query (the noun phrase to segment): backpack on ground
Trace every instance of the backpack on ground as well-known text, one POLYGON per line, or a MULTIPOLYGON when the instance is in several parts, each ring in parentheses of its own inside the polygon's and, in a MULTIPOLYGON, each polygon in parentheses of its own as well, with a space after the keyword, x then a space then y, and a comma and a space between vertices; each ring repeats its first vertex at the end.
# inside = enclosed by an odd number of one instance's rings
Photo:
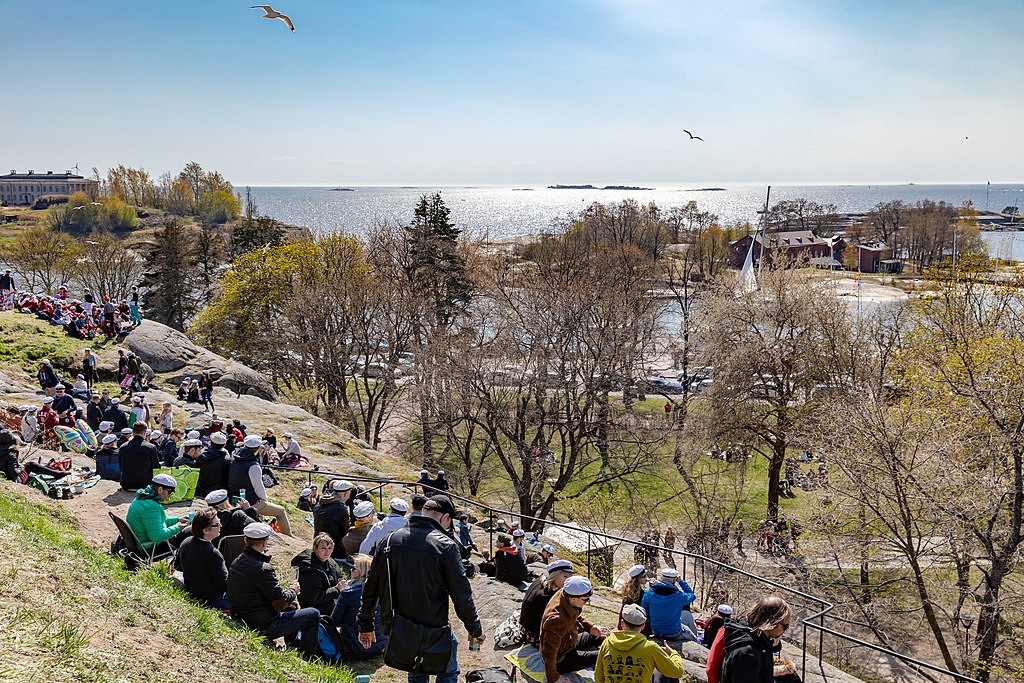
POLYGON ((319 624, 318 645, 318 655, 328 661, 341 661, 344 650, 344 644, 339 632, 331 618, 327 616, 321 616, 319 624))
POLYGON ((518 620, 517 615, 513 614, 499 625, 496 629, 494 635, 495 646, 503 648, 510 647, 514 647, 522 643, 525 639, 525 633, 518 620))
POLYGON ((467 672, 465 678, 467 683, 512 683, 512 679, 508 673, 502 668, 498 667, 480 669, 467 672))
POLYGON ((121 469, 117 451, 99 451, 96 456, 96 465, 97 471, 101 479, 116 481, 120 481, 121 477, 121 469))

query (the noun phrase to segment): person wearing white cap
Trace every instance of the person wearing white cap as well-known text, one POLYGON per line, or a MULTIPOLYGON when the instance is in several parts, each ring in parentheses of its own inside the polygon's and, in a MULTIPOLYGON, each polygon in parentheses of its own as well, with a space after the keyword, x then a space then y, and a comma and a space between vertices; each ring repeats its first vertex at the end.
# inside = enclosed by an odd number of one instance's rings
POLYGON ((129 413, 129 422, 133 425, 140 422, 146 424, 149 428, 151 420, 151 416, 149 408, 145 405, 143 397, 135 396, 132 399, 132 407, 129 413))
POLYGON ((646 591, 641 604, 649 618, 651 629, 656 639, 677 642, 697 642, 696 627, 689 607, 695 599, 695 594, 686 581, 681 580, 677 569, 665 568, 660 571, 659 581, 653 582, 646 591))
POLYGON ((245 499, 240 500, 237 507, 233 507, 229 501, 229 496, 226 489, 219 489, 210 492, 204 497, 204 502, 216 511, 221 524, 221 535, 226 536, 240 535, 249 524, 262 521, 255 509, 251 507, 245 499))
POLYGON ((51 364, 49 359, 43 358, 36 375, 38 381, 46 396, 51 397, 55 395, 55 387, 60 384, 60 380, 51 364))
POLYGON ((299 458, 301 455, 301 449, 298 443, 290 432, 285 432, 282 436, 283 440, 282 447, 278 452, 279 457, 282 459, 299 458))
POLYGON ((71 391, 71 395, 74 397, 87 402, 90 398, 88 385, 83 374, 78 374, 75 381, 72 386, 71 391))
POLYGON ((227 437, 223 432, 215 432, 210 435, 210 443, 196 459, 196 465, 200 471, 195 493, 196 497, 205 497, 209 492, 219 489, 226 489, 228 485, 229 461, 229 455, 226 449, 227 437))
POLYGON ((435 482, 433 478, 431 478, 429 471, 423 468, 420 472, 420 476, 417 483, 421 488, 424 496, 428 497, 432 495, 436 492, 435 488, 435 482))
POLYGON ((283 507, 270 503, 266 489, 263 483, 263 472, 261 464, 262 448, 262 439, 256 435, 250 435, 244 438, 243 447, 236 449, 230 462, 228 472, 228 489, 233 495, 237 491, 240 498, 244 498, 262 515, 276 518, 281 532, 286 535, 291 535, 289 520, 283 507))
POLYGON ((393 532, 406 526, 407 520, 405 516, 409 509, 409 503, 401 498, 395 497, 389 501, 389 513, 381 520, 374 523, 371 527, 366 537, 360 544, 359 550, 360 554, 374 555, 377 543, 393 532))
POLYGON ((308 486, 301 490, 299 498, 296 506, 300 511, 311 512, 315 509, 315 503, 312 498, 314 491, 314 489, 308 486))
POLYGON ((121 488, 126 490, 133 491, 146 486, 153 478, 154 470, 158 469, 161 465, 158 452, 155 446, 145 440, 146 425, 138 422, 129 432, 131 437, 118 448, 118 458, 121 470, 121 488))
MULTIPOLYGON (((473 642, 483 642, 485 637, 473 598, 472 589, 463 569, 460 545, 449 535, 456 510, 449 496, 437 494, 424 505, 421 515, 410 519, 408 527, 394 532, 387 537, 385 549, 375 555, 364 588, 358 617, 359 641, 367 649, 376 643, 375 620, 378 602, 380 606, 381 632, 396 640, 399 624, 396 614, 411 622, 431 629, 450 628, 449 601, 453 604, 457 615, 473 642)), ((457 683, 459 675, 457 654, 458 642, 451 628, 451 648, 446 669, 437 675, 437 683, 457 683)), ((429 675, 408 670, 408 683, 428 683, 429 675)))
POLYGON ((332 480, 328 490, 325 490, 314 510, 314 534, 327 533, 335 542, 334 558, 344 558, 348 555, 342 541, 350 529, 351 522, 350 509, 347 503, 355 493, 355 485, 346 480, 332 480))
POLYGON ((316 656, 318 645, 320 612, 314 608, 299 608, 296 590, 283 588, 279 583, 267 551, 271 528, 263 522, 247 525, 244 531, 244 550, 232 563, 228 573, 227 588, 228 599, 233 613, 249 627, 260 632, 270 640, 280 637, 289 638, 301 631, 300 647, 303 655, 309 658, 316 656))
POLYGON ((110 406, 104 412, 103 419, 111 423, 113 432, 118 432, 127 426, 127 416, 125 412, 120 409, 120 397, 114 397, 110 399, 110 406))
POLYGON ((173 463, 172 467, 186 467, 199 468, 198 458, 203 446, 202 442, 198 439, 186 439, 182 445, 182 453, 173 463))
POLYGON ((445 470, 439 469, 437 472, 437 476, 433 482, 433 487, 439 492, 446 493, 450 490, 450 485, 447 479, 445 470))
MULTIPOLYGON (((627 579, 623 582, 620 592, 623 608, 628 605, 641 605, 648 584, 648 580, 646 568, 640 564, 636 564, 629 568, 627 579)), ((620 611, 619 628, 623 627, 622 622, 621 609, 620 611)))
POLYGON ((21 436, 24 443, 28 444, 33 442, 39 433, 39 426, 36 414, 36 406, 24 406, 22 410, 22 415, 20 429, 21 436))
POLYGON ((596 662, 598 651, 604 639, 602 631, 582 616, 583 607, 589 602, 593 590, 591 582, 582 576, 570 576, 561 589, 554 594, 543 614, 540 628, 539 647, 543 660, 548 683, 558 683, 562 675, 593 667, 596 662))
POLYGON ((568 578, 574 574, 573 564, 568 560, 556 560, 550 562, 546 567, 547 573, 535 580, 527 589, 524 596, 519 619, 519 623, 523 628, 527 642, 536 647, 539 643, 540 626, 543 614, 551 598, 563 585, 568 578))
POLYGON ((134 499, 130 505, 125 519, 143 548, 148 550, 162 543, 168 543, 175 548, 190 534, 188 518, 168 517, 162 503, 170 498, 177 486, 176 480, 168 474, 159 474, 152 476, 150 484, 138 490, 134 499))
POLYGON ((350 557, 357 555, 361 544, 368 534, 376 520, 375 514, 375 508, 372 502, 366 501, 359 501, 352 510, 353 518, 353 523, 342 540, 346 554, 350 557))
POLYGON ((101 405, 101 396, 97 393, 93 393, 90 397, 86 405, 85 418, 87 423, 94 431, 98 431, 100 425, 103 421, 103 409, 101 405))
POLYGON ((521 529, 517 528, 512 531, 512 543, 524 564, 525 565, 527 558, 526 550, 524 546, 525 532, 521 529))
POLYGON ((734 611, 730 605, 726 604, 720 604, 717 608, 716 612, 709 620, 704 629, 702 641, 706 647, 710 648, 713 643, 718 632, 726 623, 730 622, 734 611))
POLYGON ((552 546, 548 544, 544 544, 541 549, 540 554, 540 561, 546 564, 550 563, 556 559, 556 549, 552 546))
POLYGON ((646 612, 637 604, 629 604, 623 608, 621 616, 621 629, 610 634, 601 645, 594 669, 594 683, 650 683, 656 670, 665 678, 678 679, 683 675, 683 661, 680 655, 665 644, 660 645, 648 639, 643 633, 647 620, 646 612))

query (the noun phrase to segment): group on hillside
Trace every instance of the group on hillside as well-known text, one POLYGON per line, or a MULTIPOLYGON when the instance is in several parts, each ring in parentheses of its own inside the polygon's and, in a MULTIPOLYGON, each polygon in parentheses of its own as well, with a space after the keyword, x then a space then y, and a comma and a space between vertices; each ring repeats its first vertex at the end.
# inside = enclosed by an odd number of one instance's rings
POLYGON ((13 310, 35 316, 56 326, 61 326, 70 336, 80 339, 93 339, 100 333, 109 339, 125 335, 141 322, 138 287, 133 286, 128 298, 117 301, 106 295, 100 297, 92 293, 89 288, 84 288, 79 298, 72 298, 67 285, 61 285, 54 295, 37 295, 30 291, 17 290, 14 277, 8 269, 0 279, 0 310, 13 310))

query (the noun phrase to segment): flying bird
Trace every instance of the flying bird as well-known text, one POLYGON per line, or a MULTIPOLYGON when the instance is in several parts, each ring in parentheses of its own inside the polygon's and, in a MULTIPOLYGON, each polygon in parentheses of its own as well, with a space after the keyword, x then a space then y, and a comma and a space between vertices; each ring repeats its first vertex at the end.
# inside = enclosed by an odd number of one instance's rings
POLYGON ((292 32, 295 32, 295 28, 290 18, 286 15, 279 13, 270 6, 266 5, 262 5, 258 6, 252 6, 249 8, 256 8, 264 10, 265 13, 262 18, 275 19, 280 19, 285 23, 292 32))
POLYGON ((701 137, 693 135, 690 131, 684 129, 683 133, 684 132, 688 135, 690 140, 694 140, 694 139, 702 141, 705 141, 701 137))

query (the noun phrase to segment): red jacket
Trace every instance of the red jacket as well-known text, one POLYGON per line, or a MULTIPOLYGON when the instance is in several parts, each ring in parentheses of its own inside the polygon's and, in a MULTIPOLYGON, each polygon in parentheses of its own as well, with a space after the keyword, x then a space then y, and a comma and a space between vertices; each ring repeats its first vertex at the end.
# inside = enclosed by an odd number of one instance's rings
POLYGON ((706 672, 709 683, 720 683, 721 669, 724 658, 725 650, 724 640, 725 628, 723 627, 718 630, 708 655, 706 667, 706 672))

